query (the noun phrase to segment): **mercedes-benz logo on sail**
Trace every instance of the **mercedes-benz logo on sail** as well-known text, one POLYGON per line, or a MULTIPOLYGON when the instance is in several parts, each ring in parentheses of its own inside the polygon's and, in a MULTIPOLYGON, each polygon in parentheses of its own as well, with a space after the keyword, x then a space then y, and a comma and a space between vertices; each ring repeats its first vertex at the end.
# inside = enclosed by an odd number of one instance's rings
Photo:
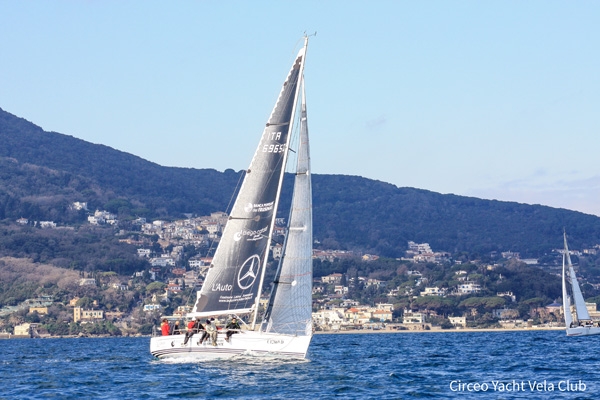
POLYGON ((253 255, 244 262, 240 269, 238 273, 238 277, 237 282, 239 287, 244 290, 247 289, 253 285, 257 277, 258 271, 260 267, 260 257, 257 255, 253 255))

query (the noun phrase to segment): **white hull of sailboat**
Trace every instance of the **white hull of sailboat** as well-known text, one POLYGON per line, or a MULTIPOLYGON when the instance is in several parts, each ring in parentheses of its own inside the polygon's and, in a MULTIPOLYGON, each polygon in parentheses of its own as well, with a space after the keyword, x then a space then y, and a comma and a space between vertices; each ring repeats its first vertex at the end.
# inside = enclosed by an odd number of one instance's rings
POLYGON ((311 340, 311 336, 297 336, 248 331, 232 335, 229 343, 225 339, 225 334, 219 333, 216 346, 213 346, 209 338, 200 345, 201 334, 196 334, 183 346, 185 335, 176 335, 151 337, 150 350, 152 355, 158 358, 175 358, 193 361, 205 361, 217 359, 226 359, 238 356, 261 356, 296 359, 304 359, 311 340))
POLYGON ((600 327, 588 326, 576 326, 578 327, 568 328, 566 329, 567 335, 568 336, 583 336, 596 335, 600 335, 600 327))

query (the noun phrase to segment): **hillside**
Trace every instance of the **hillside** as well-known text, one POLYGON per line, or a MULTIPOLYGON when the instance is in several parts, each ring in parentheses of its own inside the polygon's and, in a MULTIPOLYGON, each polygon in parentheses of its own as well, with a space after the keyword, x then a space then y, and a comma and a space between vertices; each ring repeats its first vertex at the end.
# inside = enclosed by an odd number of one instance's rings
MULTIPOLYGON (((207 213, 224 207, 239 177, 233 170, 223 173, 209 169, 200 170, 164 167, 103 145, 96 145, 65 135, 53 132, 45 132, 39 127, 0 109, 0 157, 12 159, 18 163, 13 168, 28 169, 23 164, 45 167, 61 178, 60 185, 73 188, 77 192, 68 197, 87 201, 92 205, 101 206, 110 199, 125 198, 137 206, 142 213, 172 215, 183 212, 207 213)), ((35 197, 41 195, 36 189, 45 189, 43 182, 39 182, 39 186, 22 186, 25 182, 13 181, 13 177, 3 175, 2 180, 2 189, 17 187, 23 190, 22 194, 27 194, 35 197)))
MULTIPOLYGON (((589 247, 600 242, 600 218, 578 212, 542 206, 485 200, 453 195, 444 195, 424 190, 397 187, 390 184, 354 176, 334 175, 313 175, 314 215, 315 238, 328 248, 355 249, 392 257, 400 257, 409 240, 430 243, 435 251, 479 253, 483 257, 491 251, 519 251, 525 257, 538 257, 561 245, 563 226, 568 230, 573 248, 589 247)), ((93 144, 60 133, 46 132, 34 124, 0 109, 0 219, 12 220, 22 217, 39 220, 51 220, 65 224, 84 221, 85 215, 69 211, 68 206, 73 201, 87 201, 91 210, 101 208, 118 213, 121 220, 142 215, 149 218, 179 218, 184 213, 207 214, 214 211, 225 210, 242 172, 164 167, 106 146, 93 144)), ((284 200, 290 196, 291 188, 286 186, 283 195, 284 200)), ((283 206, 281 216, 288 215, 283 206)))

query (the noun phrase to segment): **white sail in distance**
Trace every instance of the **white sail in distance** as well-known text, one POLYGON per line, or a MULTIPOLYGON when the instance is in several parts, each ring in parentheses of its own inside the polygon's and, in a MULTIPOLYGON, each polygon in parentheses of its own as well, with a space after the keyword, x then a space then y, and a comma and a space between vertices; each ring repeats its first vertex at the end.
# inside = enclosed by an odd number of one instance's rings
POLYGON ((577 320, 591 320, 589 313, 585 304, 585 301, 579 286, 571 260, 566 237, 566 233, 564 233, 564 248, 566 256, 568 266, 569 276, 573 294, 573 298, 576 312, 577 316, 577 320))
POLYGON ((571 313, 571 307, 570 298, 567 291, 567 280, 566 261, 565 263, 566 257, 566 251, 563 255, 562 283, 563 310, 564 313, 565 325, 568 329, 573 321, 573 317, 571 313))

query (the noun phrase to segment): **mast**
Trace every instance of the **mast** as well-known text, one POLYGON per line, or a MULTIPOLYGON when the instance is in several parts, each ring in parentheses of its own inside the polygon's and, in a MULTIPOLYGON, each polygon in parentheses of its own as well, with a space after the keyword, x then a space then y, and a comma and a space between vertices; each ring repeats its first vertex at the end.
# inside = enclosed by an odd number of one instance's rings
POLYGON ((264 258, 258 290, 258 295, 255 301, 252 325, 251 328, 254 331, 257 319, 260 300, 268 259, 268 254, 275 223, 277 210, 279 202, 283 180, 285 173, 285 168, 290 150, 289 146, 294 125, 297 105, 301 87, 303 83, 303 78, 305 61, 308 43, 308 36, 305 36, 304 46, 299 52, 296 58, 296 60, 300 59, 300 63, 298 75, 298 80, 294 96, 290 121, 289 120, 287 141, 284 153, 283 164, 279 178, 278 189, 274 205, 273 213, 274 217, 271 221, 268 238, 268 242, 266 254, 264 258))
POLYGON ((570 298, 567 292, 566 277, 566 251, 563 255, 562 281, 562 288, 563 306, 563 310, 565 322, 565 325, 567 329, 571 326, 573 319, 571 312, 570 298))

